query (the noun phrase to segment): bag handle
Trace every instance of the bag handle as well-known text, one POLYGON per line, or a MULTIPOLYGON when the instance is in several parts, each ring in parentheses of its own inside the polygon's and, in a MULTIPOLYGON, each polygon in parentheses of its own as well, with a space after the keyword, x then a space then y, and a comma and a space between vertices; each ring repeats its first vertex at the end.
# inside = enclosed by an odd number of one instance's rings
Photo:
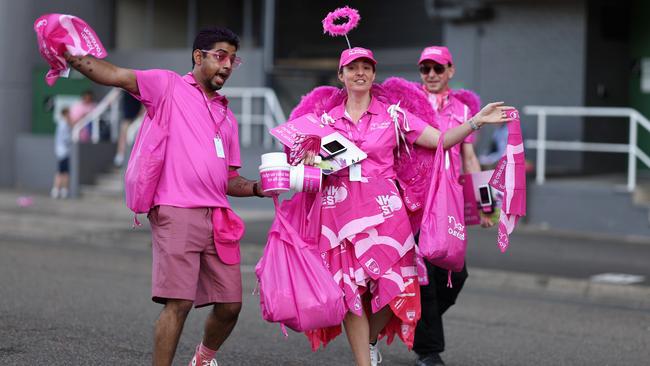
POLYGON ((279 220, 282 227, 289 235, 292 239, 290 244, 299 249, 301 249, 309 245, 303 241, 297 231, 285 216, 283 211, 281 210, 281 206, 278 197, 278 195, 274 195, 273 198, 275 209, 276 214, 276 218, 279 220))
POLYGON ((444 136, 446 132, 441 131, 438 141, 438 144, 436 150, 436 159, 445 159, 440 162, 441 166, 445 170, 450 170, 454 176, 456 175, 456 171, 454 162, 450 155, 450 151, 453 147, 453 146, 448 149, 444 149, 444 136))

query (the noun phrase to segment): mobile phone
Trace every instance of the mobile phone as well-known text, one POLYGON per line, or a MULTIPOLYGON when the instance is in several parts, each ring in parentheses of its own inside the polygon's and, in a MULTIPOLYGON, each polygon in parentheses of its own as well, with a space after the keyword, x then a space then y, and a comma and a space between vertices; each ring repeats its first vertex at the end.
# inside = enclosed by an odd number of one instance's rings
POLYGON ((334 140, 329 142, 322 145, 321 154, 322 154, 324 159, 328 159, 333 157, 346 151, 347 149, 345 146, 338 141, 334 140))
POLYGON ((493 211, 492 206, 493 201, 492 200, 492 194, 491 189, 489 185, 485 184, 478 187, 479 195, 479 199, 480 197, 479 203, 481 208, 484 212, 489 213, 493 211))

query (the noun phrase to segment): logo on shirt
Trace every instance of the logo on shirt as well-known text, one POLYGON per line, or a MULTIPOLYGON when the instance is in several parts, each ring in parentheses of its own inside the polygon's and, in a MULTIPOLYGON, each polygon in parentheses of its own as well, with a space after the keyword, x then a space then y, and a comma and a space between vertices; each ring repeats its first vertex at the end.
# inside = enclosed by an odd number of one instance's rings
POLYGON ((326 208, 335 206, 339 203, 344 201, 348 197, 348 193, 347 189, 343 186, 329 186, 325 188, 322 194, 322 205, 326 208))
POLYGON ((407 336, 409 332, 410 328, 408 324, 404 324, 404 322, 401 326, 401 331, 403 336, 407 336))
POLYGON ((394 212, 399 211, 403 205, 402 201, 399 196, 395 193, 391 192, 391 194, 387 195, 380 195, 375 198, 385 218, 392 217, 394 212))
POLYGON ((359 309, 360 311, 362 307, 361 302, 361 298, 359 294, 357 294, 354 301, 354 309, 358 311, 359 309))
POLYGON ((370 130, 386 129, 387 128, 391 125, 391 122, 389 121, 385 121, 383 122, 374 122, 370 124, 370 130))
POLYGON ((371 258, 365 263, 365 267, 372 273, 379 276, 380 270, 378 263, 372 258, 371 258))

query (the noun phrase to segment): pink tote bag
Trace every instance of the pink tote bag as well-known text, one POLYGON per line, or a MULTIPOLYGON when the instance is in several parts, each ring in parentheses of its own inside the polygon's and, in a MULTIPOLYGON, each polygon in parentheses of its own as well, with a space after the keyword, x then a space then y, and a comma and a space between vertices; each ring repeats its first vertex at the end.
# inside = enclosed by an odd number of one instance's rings
POLYGON ((298 231, 292 226, 288 217, 293 210, 286 208, 297 208, 303 205, 291 205, 291 202, 284 202, 281 208, 275 196, 276 217, 269 231, 268 239, 264 254, 256 266, 256 273, 259 283, 260 305, 263 318, 270 322, 278 322, 298 332, 302 332, 341 324, 346 312, 342 291, 325 267, 321 258, 317 251, 302 239, 298 231))
POLYGON ((443 149, 444 133, 441 133, 433 165, 433 175, 423 213, 419 242, 419 249, 423 257, 433 264, 446 269, 457 272, 462 270, 464 262, 466 249, 466 230, 464 222, 464 201, 462 187, 459 183, 457 174, 449 152, 443 149))

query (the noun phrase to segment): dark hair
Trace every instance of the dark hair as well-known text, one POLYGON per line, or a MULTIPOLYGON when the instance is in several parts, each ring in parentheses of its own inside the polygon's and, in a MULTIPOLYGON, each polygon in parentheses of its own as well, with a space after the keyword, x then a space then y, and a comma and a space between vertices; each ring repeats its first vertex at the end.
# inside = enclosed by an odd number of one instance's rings
MULTIPOLYGON (((222 42, 226 42, 232 45, 237 49, 239 49, 239 37, 233 32, 227 28, 223 27, 215 27, 202 28, 196 36, 193 44, 192 53, 196 50, 210 49, 215 43, 222 42)), ((192 67, 194 67, 195 63, 192 55, 192 67)))
POLYGON ((82 91, 80 95, 83 96, 88 95, 92 97, 94 97, 94 93, 91 89, 87 89, 83 91, 82 91))

